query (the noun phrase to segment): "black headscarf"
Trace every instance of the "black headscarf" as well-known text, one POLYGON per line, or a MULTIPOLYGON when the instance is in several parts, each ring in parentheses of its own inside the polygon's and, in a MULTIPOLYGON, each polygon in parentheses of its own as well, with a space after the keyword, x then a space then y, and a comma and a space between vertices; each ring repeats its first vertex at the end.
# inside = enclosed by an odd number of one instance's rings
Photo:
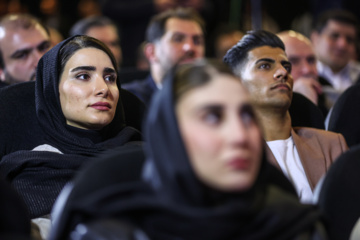
POLYGON ((207 186, 198 179, 192 169, 179 129, 174 109, 173 80, 169 79, 164 85, 162 90, 157 92, 153 99, 148 115, 145 127, 146 147, 147 158, 144 170, 145 181, 122 183, 117 183, 85 195, 68 205, 72 216, 66 222, 73 225, 75 219, 84 222, 102 218, 116 218, 125 220, 144 230, 149 237, 154 240, 201 239, 291 239, 305 232, 310 233, 314 229, 315 223, 319 221, 319 215, 313 206, 301 205, 296 196, 284 191, 282 186, 276 185, 271 178, 280 175, 283 180, 287 181, 283 175, 266 161, 264 153, 258 178, 252 188, 244 192, 234 192, 226 193, 207 186))
MULTIPOLYGON (((59 96, 60 66, 59 52, 63 46, 77 36, 75 36, 60 43, 46 53, 40 60, 38 64, 35 91, 35 101, 37 118, 42 129, 45 135, 45 143, 59 149, 63 154, 45 151, 20 151, 12 153, 3 157, 0 163, 0 170, 22 196, 28 207, 32 218, 41 216, 50 213, 51 208, 56 198, 63 187, 73 176, 79 167, 91 157, 95 156, 106 149, 111 149, 125 144, 131 141, 136 141, 140 140, 140 135, 138 131, 125 125, 125 119, 121 100, 120 96, 118 102, 115 116, 113 120, 110 124, 99 131, 78 129, 67 125, 66 121, 61 108, 59 96)), ((121 85, 118 78, 117 83, 120 92, 121 85)))

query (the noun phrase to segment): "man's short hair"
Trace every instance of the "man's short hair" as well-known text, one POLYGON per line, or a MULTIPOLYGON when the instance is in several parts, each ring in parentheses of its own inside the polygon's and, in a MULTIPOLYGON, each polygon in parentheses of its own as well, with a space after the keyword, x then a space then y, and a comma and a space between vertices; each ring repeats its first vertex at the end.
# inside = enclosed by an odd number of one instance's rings
POLYGON ((239 76, 238 71, 234 71, 240 67, 241 68, 246 61, 248 56, 248 52, 255 48, 265 46, 269 46, 275 48, 280 48, 285 51, 285 47, 284 44, 278 36, 270 32, 263 30, 253 30, 255 31, 250 31, 235 45, 227 52, 223 59, 224 62, 239 76))
POLYGON ((328 10, 319 15, 319 16, 313 23, 313 29, 319 33, 321 33, 326 26, 330 20, 334 20, 334 21, 349 25, 352 25, 355 29, 357 34, 358 32, 358 25, 359 23, 357 17, 349 11, 340 9, 331 9, 333 10, 328 10))
MULTIPOLYGON (((36 25, 38 24, 45 30, 48 35, 50 35, 49 30, 40 20, 33 16, 29 14, 7 14, 0 19, 0 28, 2 28, 2 31, 6 31, 6 28, 8 28, 14 31, 14 30, 19 29, 23 29, 27 30, 32 28, 36 25)), ((1 47, 0 50, 0 69, 4 69, 5 68, 1 47)), ((0 32, 0 34, 5 34, 5 32, 0 32)))
POLYGON ((164 35, 165 31, 165 26, 168 19, 173 18, 177 18, 179 19, 193 21, 199 24, 204 34, 205 32, 205 23, 204 21, 198 13, 194 10, 190 8, 183 8, 179 7, 174 9, 170 9, 159 14, 154 16, 151 20, 147 28, 146 35, 146 41, 152 43, 153 43, 159 39, 164 35))
POLYGON ((111 20, 107 17, 103 16, 91 16, 93 17, 88 17, 80 20, 74 24, 70 30, 69 34, 70 36, 81 35, 85 35, 88 31, 90 28, 97 27, 114 26, 118 31, 116 24, 111 20))

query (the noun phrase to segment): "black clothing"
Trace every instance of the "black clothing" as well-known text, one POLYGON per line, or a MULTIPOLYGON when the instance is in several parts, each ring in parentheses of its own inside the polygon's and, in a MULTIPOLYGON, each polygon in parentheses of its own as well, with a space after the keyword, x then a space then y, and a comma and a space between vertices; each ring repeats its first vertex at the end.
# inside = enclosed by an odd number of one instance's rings
MULTIPOLYGON (((73 38, 70 38, 60 43, 50 50, 40 59, 37 69, 37 76, 35 88, 35 103, 37 119, 44 134, 43 144, 47 144, 61 151, 61 153, 45 151, 18 151, 7 155, 3 157, 0 163, 0 171, 4 173, 6 177, 24 199, 29 209, 31 218, 35 218, 49 213, 56 198, 63 187, 72 177, 80 166, 94 156, 105 150, 117 147, 125 144, 131 141, 136 141, 140 140, 140 135, 138 131, 130 127, 126 126, 121 99, 120 97, 118 102, 115 116, 113 120, 109 125, 98 131, 78 129, 67 125, 66 120, 62 112, 60 102, 59 95, 60 65, 59 52, 62 46, 73 38)), ((119 81, 117 81, 119 91, 121 87, 119 81)))
POLYGON ((131 92, 144 102, 148 107, 154 94, 158 89, 150 73, 147 78, 140 80, 136 80, 122 85, 123 88, 131 92))
POLYGON ((221 192, 205 185, 197 178, 190 164, 186 150, 180 134, 174 110, 173 88, 171 79, 164 82, 164 88, 155 95, 152 102, 145 127, 146 151, 147 158, 144 169, 144 181, 131 180, 124 182, 115 182, 95 191, 82 195, 74 202, 67 204, 71 207, 69 218, 61 220, 68 223, 78 220, 82 223, 88 223, 94 220, 116 218, 132 224, 141 229, 152 239, 157 240, 188 239, 292 239, 304 233, 308 233, 305 239, 309 239, 319 219, 319 215, 314 206, 302 205, 293 194, 283 191, 281 186, 276 185, 270 176, 274 174, 281 176, 283 181, 287 181, 283 175, 269 164, 263 155, 260 172, 258 177, 253 187, 246 192, 221 192))
POLYGON ((25 205, 21 200, 21 199, 10 185, 2 179, 0 179, 0 239, 4 240, 25 239, 30 239, 30 218, 25 205))
POLYGON ((360 216, 360 209, 359 205, 360 197, 360 192, 357 187, 360 180, 359 170, 360 168, 360 145, 356 145, 348 151, 340 156, 329 169, 322 185, 319 197, 318 204, 324 215, 329 235, 329 239, 334 240, 338 240, 349 239, 353 229, 360 216))
POLYGON ((0 88, 2 88, 8 86, 8 84, 7 84, 2 81, 0 81, 0 88))

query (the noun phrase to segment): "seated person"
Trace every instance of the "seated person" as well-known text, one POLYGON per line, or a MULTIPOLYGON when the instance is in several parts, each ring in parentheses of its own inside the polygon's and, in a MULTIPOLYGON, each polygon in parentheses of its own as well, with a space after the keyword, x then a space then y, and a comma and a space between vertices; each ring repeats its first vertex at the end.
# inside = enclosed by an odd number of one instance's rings
POLYGON ((253 103, 264 131, 264 138, 267 143, 267 152, 270 162, 282 170, 295 186, 302 202, 312 202, 314 188, 322 176, 326 173, 330 166, 338 156, 348 149, 343 135, 312 128, 300 127, 292 128, 289 110, 293 95, 293 79, 291 73, 291 64, 286 56, 284 44, 275 34, 262 30, 250 32, 246 35, 234 46, 225 55, 224 60, 233 70, 235 74, 241 78, 244 85, 249 91, 253 103))
POLYGON ((208 62, 202 61, 192 64, 179 65, 173 76, 168 76, 164 81, 163 89, 157 92, 153 99, 145 126, 145 136, 148 142, 145 150, 147 159, 143 171, 143 181, 118 182, 78 198, 76 202, 72 202, 68 217, 62 221, 66 225, 57 235, 49 239, 66 239, 71 236, 75 239, 112 234, 108 231, 101 232, 102 227, 93 229, 92 226, 104 223, 106 228, 113 226, 124 226, 124 223, 134 227, 127 227, 133 236, 126 239, 270 239, 296 239, 304 234, 311 240, 316 235, 321 239, 325 239, 321 227, 320 216, 313 206, 300 204, 296 196, 285 191, 278 185, 274 183, 269 175, 272 170, 279 174, 286 183, 286 178, 266 160, 261 132, 255 113, 250 103, 250 97, 238 78, 234 76, 229 68, 220 62, 208 62), (140 238, 140 230, 149 237, 140 238), (80 219, 81 224, 76 224, 76 219, 80 219))
POLYGON ((69 36, 81 35, 85 35, 93 37, 101 41, 110 49, 114 56, 117 63, 117 66, 121 66, 122 60, 122 50, 120 44, 120 39, 117 27, 110 19, 104 16, 92 16, 90 17, 84 18, 75 23, 70 30, 69 36))
POLYGON ((55 46, 40 59, 37 72, 35 91, 36 113, 39 124, 45 135, 42 144, 36 147, 31 151, 26 150, 14 152, 4 156, 0 162, 0 170, 11 183, 24 200, 29 210, 31 219, 49 214, 55 200, 62 188, 74 175, 79 167, 88 161, 90 157, 95 156, 102 151, 124 145, 133 140, 140 140, 140 135, 138 131, 126 125, 119 91, 121 87, 117 74, 116 62, 110 50, 99 40, 86 36, 78 36, 67 39, 55 46))
POLYGON ((289 60, 292 65, 292 69, 291 73, 294 81, 293 91, 302 94, 312 101, 316 105, 320 108, 325 118, 327 114, 329 106, 325 105, 327 104, 325 96, 322 92, 322 87, 319 81, 323 81, 322 77, 318 76, 316 65, 316 57, 311 41, 305 36, 297 32, 293 31, 284 31, 277 34, 282 41, 284 42, 286 54, 289 60))

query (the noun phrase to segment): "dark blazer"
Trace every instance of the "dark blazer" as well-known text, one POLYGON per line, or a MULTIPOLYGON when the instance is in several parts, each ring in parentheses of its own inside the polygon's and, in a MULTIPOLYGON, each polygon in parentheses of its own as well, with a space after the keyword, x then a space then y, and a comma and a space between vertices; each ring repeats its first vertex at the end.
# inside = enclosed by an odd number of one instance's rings
POLYGON ((150 105, 151 99, 153 95, 158 89, 151 75, 151 73, 148 77, 142 80, 136 80, 122 85, 122 88, 128 90, 139 98, 148 106, 150 105))
MULTIPOLYGON (((336 159, 339 156, 348 149, 345 139, 341 134, 326 131, 312 128, 297 127, 292 129, 291 133, 306 175, 311 188, 313 190, 320 179, 328 170, 331 165, 336 159)), ((266 148, 268 159, 271 163, 280 169, 280 166, 276 160, 269 147, 266 144, 266 148)))

